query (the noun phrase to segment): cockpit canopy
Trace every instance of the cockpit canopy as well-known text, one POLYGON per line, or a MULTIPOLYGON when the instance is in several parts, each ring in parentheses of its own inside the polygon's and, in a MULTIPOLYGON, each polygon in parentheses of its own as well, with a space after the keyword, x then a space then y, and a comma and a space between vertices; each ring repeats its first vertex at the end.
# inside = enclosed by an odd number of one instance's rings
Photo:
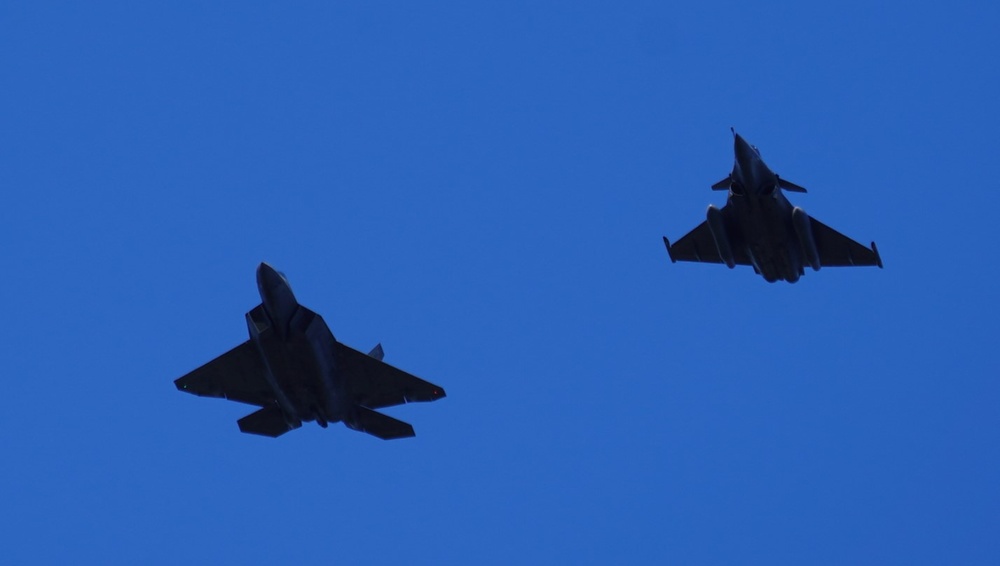
POLYGON ((287 277, 283 271, 277 270, 276 271, 277 273, 288 288, 291 289, 291 286, 287 277))

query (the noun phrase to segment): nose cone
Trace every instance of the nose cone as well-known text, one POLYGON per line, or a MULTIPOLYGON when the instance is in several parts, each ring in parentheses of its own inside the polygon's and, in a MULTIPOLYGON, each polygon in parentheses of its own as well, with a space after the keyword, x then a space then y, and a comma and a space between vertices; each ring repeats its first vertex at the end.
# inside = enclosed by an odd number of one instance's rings
POLYGON ((295 312, 298 306, 287 280, 282 274, 266 263, 261 263, 257 270, 257 283, 262 302, 273 323, 280 329, 287 328, 288 324, 295 312))
POLYGON ((734 132, 734 151, 736 160, 740 165, 744 169, 748 168, 750 164, 759 159, 759 155, 747 141, 741 136, 734 132))
POLYGON ((263 295, 265 289, 272 290, 281 286, 289 286, 284 276, 267 263, 263 262, 258 266, 256 275, 258 287, 263 295))
POLYGON ((761 159, 759 152, 740 135, 733 131, 734 137, 735 166, 733 172, 734 178, 748 193, 756 193, 773 188, 775 180, 773 175, 761 159))

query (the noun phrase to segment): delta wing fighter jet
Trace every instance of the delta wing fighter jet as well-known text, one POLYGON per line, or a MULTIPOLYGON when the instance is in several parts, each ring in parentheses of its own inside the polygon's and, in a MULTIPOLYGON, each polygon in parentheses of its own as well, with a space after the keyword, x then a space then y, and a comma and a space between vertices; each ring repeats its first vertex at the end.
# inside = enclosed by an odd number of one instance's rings
POLYGON ((411 425, 375 411, 380 408, 414 401, 433 401, 446 396, 442 388, 384 363, 381 343, 366 355, 338 342, 320 315, 298 304, 284 275, 263 262, 257 269, 257 281, 262 304, 245 313, 250 339, 174 382, 179 390, 202 396, 223 398, 259 406, 259 410, 237 421, 241 432, 276 437, 301 426, 302 422, 315 421, 324 428, 331 422, 342 421, 348 427, 386 440, 415 436, 411 425))
POLYGON ((712 186, 712 190, 729 190, 727 203, 722 209, 709 205, 706 220, 674 244, 663 238, 672 262, 689 261, 725 264, 731 269, 738 265, 749 265, 768 282, 783 280, 794 283, 803 275, 806 264, 817 272, 823 266, 883 266, 875 242, 868 248, 810 217, 801 208, 792 206, 781 190, 804 193, 805 189, 778 176, 764 163, 757 148, 749 144, 733 130, 735 162, 731 175, 712 186))

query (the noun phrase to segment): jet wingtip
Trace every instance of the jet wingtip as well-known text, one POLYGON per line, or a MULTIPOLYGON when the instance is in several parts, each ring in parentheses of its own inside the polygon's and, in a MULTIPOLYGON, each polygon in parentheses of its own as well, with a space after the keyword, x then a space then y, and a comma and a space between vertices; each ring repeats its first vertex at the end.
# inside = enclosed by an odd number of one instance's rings
POLYGON ((438 400, 447 396, 445 391, 443 388, 436 386, 432 386, 429 393, 425 392, 421 392, 413 395, 408 395, 404 396, 404 400, 406 403, 419 402, 429 402, 438 400))
POLYGON ((672 263, 676 263, 676 259, 674 256, 672 252, 671 245, 668 239, 664 236, 663 241, 666 247, 667 251, 672 263))
POLYGON ((871 248, 875 256, 876 264, 881 270, 883 267, 883 263, 879 252, 876 244, 873 240, 871 243, 871 248))

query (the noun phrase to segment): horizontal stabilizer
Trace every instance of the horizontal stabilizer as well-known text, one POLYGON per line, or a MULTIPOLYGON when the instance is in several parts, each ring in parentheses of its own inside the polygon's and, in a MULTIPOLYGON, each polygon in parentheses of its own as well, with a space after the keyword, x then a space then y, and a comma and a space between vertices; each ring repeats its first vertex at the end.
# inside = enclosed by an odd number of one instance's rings
POLYGON ((271 437, 277 437, 299 426, 293 426, 289 424, 280 408, 276 405, 270 405, 242 418, 237 421, 241 431, 245 433, 256 434, 271 437))
POLYGON ((728 190, 732 183, 732 179, 731 174, 724 179, 712 185, 711 188, 713 190, 728 190))
POLYGON ((381 343, 378 343, 368 354, 369 356, 378 360, 382 361, 384 357, 384 351, 382 347, 381 343))
POLYGON ((806 189, 800 186, 778 177, 778 182, 779 186, 783 189, 791 192, 806 193, 807 191, 806 189))
POLYGON ((352 418, 344 420, 345 425, 354 430, 364 432, 385 440, 416 436, 414 430, 411 425, 370 409, 360 406, 354 406, 352 418))

